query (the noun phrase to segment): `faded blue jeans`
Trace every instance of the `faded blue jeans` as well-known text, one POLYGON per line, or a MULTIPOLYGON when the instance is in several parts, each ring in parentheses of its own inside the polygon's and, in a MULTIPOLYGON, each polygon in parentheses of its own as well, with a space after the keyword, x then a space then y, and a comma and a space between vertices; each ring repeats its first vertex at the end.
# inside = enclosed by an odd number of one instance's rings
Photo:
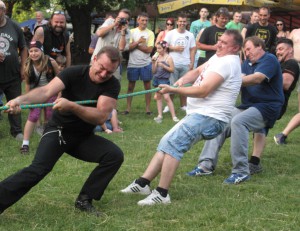
POLYGON ((226 123, 217 119, 199 114, 195 113, 185 116, 182 120, 175 125, 170 131, 165 134, 158 145, 157 150, 158 151, 169 154, 170 155, 179 161, 182 159, 184 153, 188 151, 194 144, 203 139, 205 140, 212 139, 218 135, 223 131, 226 126, 226 123))
POLYGON ((255 107, 251 107, 245 110, 235 108, 232 114, 233 116, 231 121, 222 133, 212 140, 206 141, 201 153, 199 157, 199 166, 202 166, 209 170, 213 171, 216 167, 218 159, 219 152, 226 139, 231 136, 231 148, 230 146, 233 167, 232 169, 232 173, 236 173, 249 174, 248 156, 249 136, 250 131, 256 132, 266 127, 266 124, 261 113, 255 107))

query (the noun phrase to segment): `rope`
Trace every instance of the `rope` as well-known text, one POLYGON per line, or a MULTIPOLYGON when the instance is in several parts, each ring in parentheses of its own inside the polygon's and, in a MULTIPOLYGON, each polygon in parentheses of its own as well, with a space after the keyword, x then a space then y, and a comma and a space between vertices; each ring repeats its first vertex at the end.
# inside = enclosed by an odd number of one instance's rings
MULTIPOLYGON (((150 93, 156 92, 161 90, 161 88, 153 88, 155 89, 146 90, 138 92, 136 92, 128 94, 119 95, 118 98, 119 99, 123 99, 129 97, 145 94, 150 93)), ((20 105, 20 108, 23 109, 43 108, 48 107, 53 107, 54 105, 54 103, 45 103, 41 104, 36 104, 20 105)), ((88 104, 97 103, 97 100, 84 100, 82 101, 73 101, 76 103, 81 105, 88 104)), ((0 111, 9 109, 9 107, 7 106, 2 106, 1 108, 0 106, 0 111)), ((190 86, 192 85, 190 84, 186 84, 185 87, 190 86)))

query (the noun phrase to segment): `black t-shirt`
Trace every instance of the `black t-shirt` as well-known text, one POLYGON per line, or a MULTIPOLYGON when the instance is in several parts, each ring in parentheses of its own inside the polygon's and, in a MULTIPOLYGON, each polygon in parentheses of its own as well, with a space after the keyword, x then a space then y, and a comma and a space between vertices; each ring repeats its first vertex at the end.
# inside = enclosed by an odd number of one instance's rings
POLYGON ((247 26, 247 29, 245 37, 256 36, 257 36, 263 40, 264 40, 266 46, 266 50, 270 52, 274 53, 275 48, 277 31, 275 27, 274 26, 269 24, 266 26, 262 26, 258 23, 254 23, 254 24, 247 26))
MULTIPOLYGON (((218 38, 221 37, 224 32, 225 32, 226 28, 223 29, 218 27, 215 25, 207 28, 203 31, 201 36, 199 40, 199 42, 207 45, 214 45, 218 42, 218 38)), ((210 51, 206 51, 206 61, 214 55, 216 51, 212 50, 210 51)))
POLYGON ((26 47, 26 43, 22 29, 19 27, 17 23, 6 17, 7 22, 4 26, 0 27, 0 52, 5 54, 5 60, 2 62, 0 62, 0 82, 1 84, 10 82, 20 78, 20 67, 19 56, 18 52, 26 47))
POLYGON ((299 69, 298 62, 294 59, 290 59, 285 62, 281 63, 281 69, 283 74, 286 73, 287 73, 291 74, 294 78, 294 79, 289 89, 288 90, 284 90, 284 95, 285 99, 284 104, 281 111, 280 118, 285 113, 288 103, 288 101, 292 91, 295 89, 299 76, 299 69))
MULTIPOLYGON (((90 66, 73 66, 66 69, 59 73, 58 76, 61 79, 65 86, 65 88, 62 92, 62 97, 72 101, 94 100, 98 100, 98 96, 102 95, 117 99, 120 91, 120 84, 118 80, 114 77, 110 78, 110 79, 103 83, 97 84, 93 83, 90 79, 89 72, 90 66)), ((81 119, 77 116, 70 112, 68 113, 62 113, 54 109, 50 124, 54 124, 60 126, 69 131, 77 133, 89 133, 93 131, 95 125, 86 122, 81 119)), ((82 106, 96 107, 96 103, 92 104, 84 105, 82 106)))

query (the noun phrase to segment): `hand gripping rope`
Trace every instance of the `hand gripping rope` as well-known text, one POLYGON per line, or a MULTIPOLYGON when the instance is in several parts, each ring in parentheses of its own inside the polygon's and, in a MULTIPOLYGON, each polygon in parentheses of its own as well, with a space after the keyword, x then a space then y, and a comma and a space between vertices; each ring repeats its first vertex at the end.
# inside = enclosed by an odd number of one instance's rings
MULTIPOLYGON (((121 99, 134 96, 150 93, 159 91, 162 89, 160 88, 153 88, 155 89, 146 90, 138 92, 136 92, 128 94, 119 95, 117 99, 121 99)), ((20 108, 23 109, 43 108, 48 107, 53 107, 54 105, 54 103, 46 103, 42 104, 36 104, 20 105, 20 108)), ((83 105, 84 104, 90 104, 95 103, 98 101, 96 100, 84 100, 82 101, 74 101, 75 103, 83 105)), ((0 111, 9 109, 9 107, 7 106, 2 106, 1 108, 0 106, 0 111)), ((186 84, 185 87, 190 86, 192 85, 190 84, 186 84)))

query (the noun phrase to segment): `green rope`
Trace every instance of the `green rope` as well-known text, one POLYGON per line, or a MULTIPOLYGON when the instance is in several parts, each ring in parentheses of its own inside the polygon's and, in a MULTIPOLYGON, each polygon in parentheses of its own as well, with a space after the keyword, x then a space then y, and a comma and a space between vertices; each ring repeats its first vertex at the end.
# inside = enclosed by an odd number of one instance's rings
MULTIPOLYGON (((138 92, 136 92, 128 94, 119 95, 118 98, 119 99, 123 99, 129 97, 145 94, 150 93, 156 92, 161 90, 161 88, 153 88, 155 89, 146 90, 138 92)), ((45 103, 41 104, 36 104, 20 105, 20 108, 23 109, 43 108, 48 107, 53 107, 54 105, 54 103, 45 103)), ((85 100, 81 101, 73 101, 76 103, 81 105, 86 104, 98 103, 97 102, 97 100, 85 100)), ((9 107, 7 106, 2 106, 1 108, 0 106, 0 111, 9 109, 9 107)), ((185 87, 190 86, 192 85, 190 84, 186 84, 185 87)))

